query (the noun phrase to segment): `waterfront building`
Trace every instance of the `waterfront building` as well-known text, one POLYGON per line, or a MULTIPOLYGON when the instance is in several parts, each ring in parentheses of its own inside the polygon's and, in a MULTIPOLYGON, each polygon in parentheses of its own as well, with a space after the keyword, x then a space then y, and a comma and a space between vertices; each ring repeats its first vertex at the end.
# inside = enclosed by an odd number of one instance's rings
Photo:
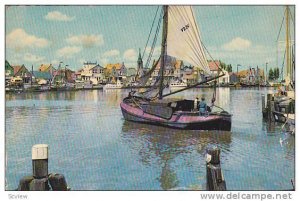
POLYGON ((208 63, 210 70, 211 71, 213 76, 217 76, 223 73, 225 74, 225 75, 217 79, 217 82, 220 84, 228 84, 230 79, 229 80, 229 75, 228 71, 225 70, 220 68, 221 64, 220 61, 212 61, 208 62, 208 63))
POLYGON ((176 81, 182 81, 183 75, 183 71, 184 67, 183 62, 182 60, 176 60, 174 67, 174 74, 173 74, 175 82, 176 81))
POLYGON ((139 50, 139 54, 137 62, 137 75, 140 77, 144 75, 145 73, 143 65, 143 61, 141 56, 140 49, 139 50))
POLYGON ((33 70, 33 74, 32 76, 33 80, 39 84, 46 84, 51 82, 52 78, 52 76, 50 72, 34 71, 33 70))
POLYGON ((264 70, 257 67, 257 69, 253 68, 251 68, 244 70, 240 71, 237 73, 239 78, 242 83, 257 84, 264 79, 264 70))
POLYGON ((183 74, 182 81, 188 84, 189 85, 196 84, 198 81, 198 73, 196 68, 192 66, 185 66, 183 72, 183 74))
POLYGON ((31 78, 31 74, 27 68, 26 68, 24 64, 23 65, 13 66, 12 67, 14 70, 14 75, 12 76, 16 77, 20 77, 22 79, 23 83, 27 84, 30 83, 31 78))
POLYGON ((10 65, 8 61, 5 61, 5 75, 8 76, 13 76, 14 74, 14 68, 10 65))
POLYGON ((39 68, 38 67, 38 71, 43 72, 51 72, 53 75, 53 72, 57 69, 54 68, 52 64, 41 64, 39 68))
POLYGON ((10 81, 14 74, 14 70, 12 66, 10 65, 8 61, 5 61, 5 85, 11 84, 10 83, 10 81))
POLYGON ((92 68, 96 66, 97 64, 97 62, 93 63, 94 62, 85 62, 83 65, 82 69, 80 71, 80 77, 81 79, 79 80, 86 81, 90 81, 93 75, 92 68))
POLYGON ((103 67, 98 64, 97 65, 91 68, 89 72, 92 73, 92 77, 89 79, 94 83, 92 84, 97 84, 101 83, 101 84, 106 82, 104 74, 104 67, 103 67))
POLYGON ((128 68, 127 73, 127 79, 126 79, 129 85, 130 84, 134 84, 136 80, 137 70, 134 68, 128 68))
POLYGON ((125 67, 124 62, 120 63, 112 64, 107 64, 105 68, 104 69, 105 77, 107 78, 108 82, 116 82, 118 80, 126 80, 127 70, 126 65, 125 67))
MULTIPOLYGON (((168 80, 173 79, 174 75, 176 60, 177 62, 176 58, 172 57, 167 55, 165 58, 164 76, 165 78, 166 76, 168 80)), ((152 78, 154 78, 154 80, 159 76, 160 62, 160 60, 159 60, 152 75, 152 78)), ((155 63, 155 59, 154 61, 153 65, 155 63)))
POLYGON ((230 84, 237 83, 239 82, 238 75, 238 74, 233 72, 229 72, 229 82, 230 84))

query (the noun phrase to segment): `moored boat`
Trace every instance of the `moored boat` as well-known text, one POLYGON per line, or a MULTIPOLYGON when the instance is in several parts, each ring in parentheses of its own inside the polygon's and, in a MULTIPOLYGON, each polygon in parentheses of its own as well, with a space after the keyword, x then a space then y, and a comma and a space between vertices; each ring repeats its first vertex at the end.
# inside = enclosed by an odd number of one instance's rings
MULTIPOLYGON (((195 21, 193 11, 190 6, 163 6, 161 17, 163 20, 162 42, 160 58, 153 64, 149 71, 137 79, 140 86, 144 86, 148 82, 158 63, 160 63, 159 72, 152 86, 148 89, 132 91, 129 93, 128 97, 124 98, 120 105, 124 119, 128 121, 164 126, 181 129, 202 130, 222 130, 231 131, 231 119, 232 115, 222 109, 219 111, 214 110, 221 107, 214 106, 214 102, 216 97, 215 89, 211 107, 205 107, 205 112, 200 114, 195 105, 195 100, 191 100, 181 99, 177 100, 164 98, 166 97, 185 90, 190 89, 202 84, 215 80, 225 75, 213 75, 210 71, 200 37, 198 26, 195 21), (184 60, 192 65, 199 67, 201 70, 210 76, 210 78, 198 83, 164 94, 164 89, 168 88, 169 82, 165 68, 167 64, 169 56, 184 60)), ((154 49, 156 40, 154 39, 150 53, 154 49)), ((159 30, 160 19, 156 30, 159 30)), ((152 55, 149 54, 150 60, 152 55)))
POLYGON ((116 83, 110 83, 106 84, 103 88, 104 90, 109 89, 121 89, 123 87, 123 83, 119 80, 118 79, 116 83))
POLYGON ((126 120, 131 121, 169 127, 182 129, 199 130, 222 130, 231 131, 231 114, 225 111, 217 112, 207 112, 207 115, 200 116, 198 111, 193 111, 193 107, 194 101, 192 100, 164 100, 164 102, 147 102, 141 103, 140 107, 136 107, 136 100, 129 98, 125 98, 121 104, 121 107, 123 115, 126 120))
POLYGON ((169 86, 171 89, 172 91, 172 89, 185 88, 188 86, 187 83, 183 82, 171 82, 169 86))

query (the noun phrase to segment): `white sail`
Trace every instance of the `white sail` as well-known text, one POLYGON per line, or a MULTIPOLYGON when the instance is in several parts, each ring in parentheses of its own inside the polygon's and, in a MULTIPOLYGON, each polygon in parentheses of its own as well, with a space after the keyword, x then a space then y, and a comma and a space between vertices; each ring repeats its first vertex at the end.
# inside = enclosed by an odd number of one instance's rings
POLYGON ((206 56, 201 43, 200 33, 197 25, 195 21, 194 15, 191 6, 168 6, 168 17, 167 54, 169 55, 185 61, 196 67, 198 67, 203 70, 207 74, 211 74, 207 61, 206 56))

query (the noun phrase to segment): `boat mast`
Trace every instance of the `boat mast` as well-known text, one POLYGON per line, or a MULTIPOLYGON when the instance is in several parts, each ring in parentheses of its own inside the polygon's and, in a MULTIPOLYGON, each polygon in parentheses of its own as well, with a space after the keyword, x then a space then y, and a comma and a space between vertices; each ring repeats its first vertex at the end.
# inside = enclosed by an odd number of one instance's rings
POLYGON ((164 12, 163 19, 163 27, 162 36, 161 53, 160 72, 161 74, 159 90, 159 99, 162 99, 163 97, 163 88, 164 72, 165 60, 166 50, 167 42, 166 44, 167 39, 167 35, 168 17, 168 7, 169 6, 165 5, 163 7, 163 14, 164 12))
MULTIPOLYGON (((286 6, 286 13, 285 11, 286 17, 286 79, 289 79, 290 81, 290 50, 289 41, 290 43, 289 38, 289 8, 290 7, 286 6)), ((289 83, 286 82, 287 86, 289 83)))

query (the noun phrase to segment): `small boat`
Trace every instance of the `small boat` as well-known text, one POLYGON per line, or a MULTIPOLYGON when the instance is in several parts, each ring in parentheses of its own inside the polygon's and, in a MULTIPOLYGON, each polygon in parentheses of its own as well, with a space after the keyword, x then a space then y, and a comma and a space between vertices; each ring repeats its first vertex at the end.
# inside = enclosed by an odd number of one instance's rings
POLYGON ((103 88, 104 90, 109 89, 121 89, 123 87, 123 83, 119 80, 118 79, 116 83, 110 83, 106 84, 103 88))
POLYGON ((187 83, 183 82, 171 82, 169 86, 171 89, 184 88, 186 88, 188 86, 187 83))
POLYGON ((193 111, 194 104, 194 100, 168 100, 152 102, 140 102, 140 107, 136 107, 136 102, 131 99, 132 98, 126 97, 121 104, 121 107, 124 118, 129 121, 158 125, 170 127, 175 128, 191 130, 222 130, 231 131, 231 114, 225 111, 218 113, 207 113, 206 115, 200 116, 198 111, 193 111))
MULTIPOLYGON (((152 74, 160 62, 159 70, 153 84, 150 88, 133 91, 129 92, 128 97, 124 98, 120 105, 124 119, 130 121, 148 124, 152 124, 180 129, 199 130, 220 130, 231 131, 231 121, 232 115, 222 109, 215 110, 220 107, 214 105, 216 94, 216 89, 214 92, 211 107, 205 113, 200 115, 194 106, 194 100, 178 99, 168 99, 166 97, 177 93, 217 79, 225 74, 213 75, 209 68, 200 37, 198 26, 195 20, 193 11, 191 6, 163 6, 157 28, 157 31, 160 27, 160 21, 163 20, 163 30, 161 52, 160 58, 155 62, 147 73, 137 78, 137 82, 142 86, 149 82, 152 74), (169 82, 167 74, 165 69, 168 65, 168 61, 170 57, 181 59, 195 66, 199 67, 205 73, 210 76, 210 78, 190 86, 186 86, 175 91, 165 93, 169 82)), ((154 49, 156 40, 153 40, 152 49, 154 49)), ((149 54, 149 58, 151 59, 152 54, 149 54)))
POLYGON ((285 127, 287 132, 293 135, 295 134, 295 114, 285 114, 286 118, 286 120, 283 126, 284 127, 285 127))
POLYGON ((245 83, 241 82, 240 85, 242 87, 256 87, 260 85, 253 83, 245 83))

